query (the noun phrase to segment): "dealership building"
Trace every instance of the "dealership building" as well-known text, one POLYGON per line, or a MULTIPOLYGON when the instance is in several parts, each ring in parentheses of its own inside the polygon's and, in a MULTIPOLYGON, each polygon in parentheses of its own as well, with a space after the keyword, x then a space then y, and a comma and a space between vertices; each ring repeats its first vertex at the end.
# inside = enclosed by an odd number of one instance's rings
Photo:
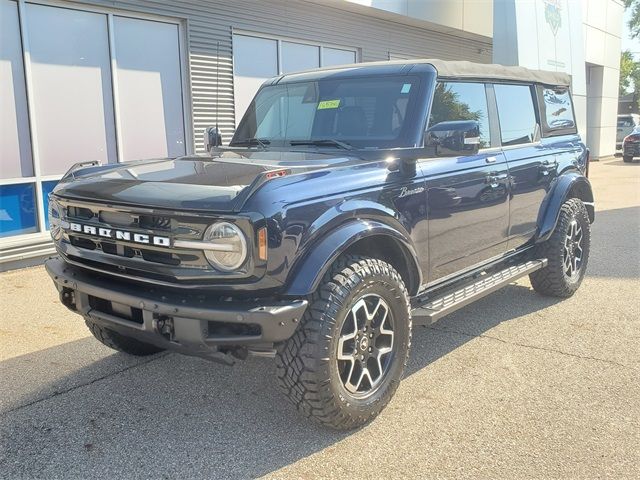
POLYGON ((621 0, 129 0, 34 0, 0 0, 0 268, 10 268, 52 253, 46 216, 48 194, 72 163, 90 161, 110 163, 204 152, 202 137, 206 127, 218 124, 227 143, 257 88, 266 79, 279 74, 324 66, 392 59, 433 58, 516 65, 570 73, 580 131, 591 150, 592 159, 614 154, 623 5, 621 0))

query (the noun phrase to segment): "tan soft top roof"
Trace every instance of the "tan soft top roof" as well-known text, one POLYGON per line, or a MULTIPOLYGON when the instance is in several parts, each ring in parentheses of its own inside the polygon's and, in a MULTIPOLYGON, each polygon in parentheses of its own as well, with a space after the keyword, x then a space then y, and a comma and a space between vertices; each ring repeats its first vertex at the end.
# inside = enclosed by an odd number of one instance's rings
POLYGON ((312 79, 317 76, 322 76, 337 71, 350 71, 359 73, 368 68, 388 68, 395 69, 398 73, 405 72, 413 65, 431 64, 437 71, 440 78, 472 79, 483 79, 513 81, 535 83, 557 86, 569 86, 571 82, 570 76, 563 72, 555 72, 530 69, 518 66, 507 66, 496 64, 485 64, 466 61, 447 61, 436 59, 409 59, 405 60, 378 61, 326 67, 288 74, 277 78, 285 81, 303 77, 307 79, 312 79))
POLYGON ((540 70, 534 70, 518 66, 505 66, 498 64, 483 64, 464 61, 445 61, 434 59, 420 60, 419 63, 430 63, 436 68, 439 77, 472 78, 478 78, 500 80, 508 80, 539 83, 551 85, 558 85, 569 86, 571 82, 570 76, 563 72, 556 72, 540 70))

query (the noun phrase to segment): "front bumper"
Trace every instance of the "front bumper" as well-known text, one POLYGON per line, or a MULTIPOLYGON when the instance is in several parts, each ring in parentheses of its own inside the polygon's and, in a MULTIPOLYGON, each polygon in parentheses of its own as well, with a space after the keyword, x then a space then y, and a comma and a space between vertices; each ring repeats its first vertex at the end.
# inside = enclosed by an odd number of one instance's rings
POLYGON ((65 306, 92 321, 128 336, 163 348, 231 363, 227 352, 237 347, 246 347, 257 352, 265 352, 273 348, 274 344, 290 338, 294 333, 307 306, 307 300, 266 300, 224 301, 219 298, 211 299, 210 294, 178 291, 124 282, 100 276, 69 264, 59 257, 51 257, 44 264, 59 292, 61 301, 65 306))
POLYGON ((626 156, 636 157, 640 156, 640 143, 628 143, 628 142, 623 145, 623 155, 626 156))

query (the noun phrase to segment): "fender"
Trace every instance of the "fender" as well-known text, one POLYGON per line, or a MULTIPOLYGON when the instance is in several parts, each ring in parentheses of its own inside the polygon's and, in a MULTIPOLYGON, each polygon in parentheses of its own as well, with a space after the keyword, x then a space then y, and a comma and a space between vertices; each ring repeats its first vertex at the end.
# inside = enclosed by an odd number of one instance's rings
POLYGON ((559 177, 542 203, 538 217, 538 230, 535 237, 535 243, 543 242, 548 239, 554 230, 558 220, 562 204, 569 198, 573 197, 581 199, 586 204, 591 224, 595 218, 594 200, 591 185, 588 179, 579 172, 572 171, 563 174, 559 177))
POLYGON ((372 236, 384 236, 392 238, 399 243, 404 252, 407 262, 416 272, 418 285, 422 284, 421 271, 417 259, 416 252, 411 242, 401 232, 386 224, 375 220, 359 219, 353 219, 333 230, 317 242, 307 248, 308 254, 296 265, 292 276, 285 294, 287 296, 299 297, 308 295, 315 291, 324 275, 334 261, 351 246, 361 239, 372 236))

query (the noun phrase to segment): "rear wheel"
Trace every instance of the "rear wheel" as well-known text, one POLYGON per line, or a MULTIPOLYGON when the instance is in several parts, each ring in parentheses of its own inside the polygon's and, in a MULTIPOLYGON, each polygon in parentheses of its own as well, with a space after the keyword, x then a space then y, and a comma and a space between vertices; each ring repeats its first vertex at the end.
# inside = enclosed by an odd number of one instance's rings
POLYGON ((99 325, 89 319, 85 319, 85 323, 96 339, 106 346, 115 350, 132 355, 139 356, 148 356, 163 351, 163 349, 120 334, 114 331, 99 325))
POLYGON ((588 214, 585 206, 581 200, 573 198, 566 201, 561 208, 559 218, 555 230, 549 239, 538 246, 537 258, 547 258, 548 262, 546 267, 531 274, 530 278, 533 288, 541 294, 560 297, 569 297, 578 289, 585 275, 590 249, 590 223, 588 214))
POLYGON ((411 323, 408 293, 398 272, 389 264, 381 260, 356 256, 344 256, 334 264, 313 296, 300 326, 293 337, 280 348, 276 357, 277 373, 280 387, 301 413, 324 425, 341 430, 351 429, 365 424, 377 416, 391 399, 399 384, 407 361, 410 343, 411 323))
POLYGON ((631 156, 623 156, 623 162, 627 163, 631 163, 633 161, 633 157, 631 156))

